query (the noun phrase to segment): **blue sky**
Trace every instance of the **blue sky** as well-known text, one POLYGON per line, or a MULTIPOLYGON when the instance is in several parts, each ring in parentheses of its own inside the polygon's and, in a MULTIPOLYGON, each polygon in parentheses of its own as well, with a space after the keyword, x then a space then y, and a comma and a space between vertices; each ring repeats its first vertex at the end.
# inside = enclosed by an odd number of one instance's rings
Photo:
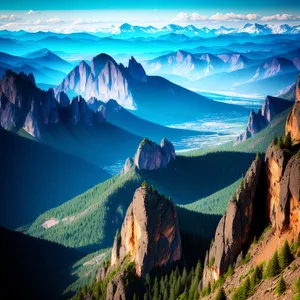
POLYGON ((205 9, 231 10, 235 9, 246 10, 251 10, 255 9, 262 10, 284 10, 292 12, 300 7, 300 1, 296 0, 225 0, 190 0, 186 1, 178 0, 154 0, 150 1, 132 0, 90 0, 86 1, 70 0, 54 0, 48 1, 42 0, 15 0, 13 1, 1 1, 0 8, 2 10, 6 9, 11 10, 27 10, 31 9, 46 10, 50 9, 54 10, 67 9, 84 9, 82 10, 91 9, 200 9, 207 10, 205 9))
POLYGON ((125 22, 135 25, 153 26, 160 27, 173 23, 184 25, 192 24, 198 27, 218 27, 222 25, 228 27, 238 27, 248 23, 287 23, 291 25, 300 25, 300 0, 253 0, 249 1, 237 0, 210 0, 184 1, 172 0, 134 1, 114 0, 110 1, 92 0, 85 1, 55 0, 48 1, 34 0, 16 0, 14 1, 1 1, 0 8, 0 30, 10 30, 45 31, 70 32, 87 31, 92 32, 100 27, 119 26, 125 22))

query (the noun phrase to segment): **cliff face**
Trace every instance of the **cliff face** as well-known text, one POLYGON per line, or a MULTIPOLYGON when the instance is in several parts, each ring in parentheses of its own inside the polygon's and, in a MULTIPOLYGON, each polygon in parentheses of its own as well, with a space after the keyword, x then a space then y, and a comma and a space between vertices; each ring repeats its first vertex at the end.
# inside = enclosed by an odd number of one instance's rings
POLYGON ((144 276, 156 267, 166 266, 181 259, 181 241, 175 205, 171 201, 164 198, 146 188, 138 188, 135 193, 133 200, 128 209, 122 227, 120 235, 116 236, 112 252, 111 265, 120 264, 128 257, 135 262, 136 272, 137 276, 144 276))
POLYGON ((252 110, 249 117, 247 126, 246 131, 237 137, 235 145, 242 142, 253 136, 265 128, 277 115, 289 107, 293 105, 293 102, 284 99, 268 96, 267 96, 265 100, 261 110, 256 113, 252 110))
POLYGON ((122 106, 129 109, 135 109, 136 107, 130 89, 130 81, 146 82, 147 78, 146 74, 141 64, 137 63, 133 57, 129 60, 128 69, 121 65, 118 65, 112 57, 102 53, 95 57, 91 61, 91 68, 84 62, 82 62, 70 72, 60 85, 55 88, 56 98, 61 91, 73 96, 78 94, 87 99, 94 97, 102 101, 106 102, 112 99, 116 100, 122 106))
MULTIPOLYGON (((216 232, 214 241, 206 255, 203 279, 200 288, 206 287, 208 283, 218 279, 228 269, 229 265, 236 262, 243 246, 250 242, 249 230, 254 233, 259 224, 251 223, 254 214, 258 223, 263 221, 257 216, 265 216, 272 226, 272 231, 264 243, 263 249, 268 249, 274 251, 280 246, 287 237, 291 240, 297 240, 300 229, 300 154, 298 145, 294 146, 289 149, 280 148, 278 145, 269 145, 264 163, 256 160, 252 164, 245 177, 247 184, 241 189, 236 192, 236 197, 237 201, 230 201, 226 212, 218 225, 216 232)), ((263 253, 256 253, 257 256, 263 256, 269 254, 263 253)), ((300 102, 298 101, 295 106, 300 102)))
POLYGON ((262 165, 262 163, 260 159, 254 161, 247 172, 242 185, 236 192, 233 199, 230 200, 225 214, 220 221, 216 230, 215 239, 207 253, 205 259, 205 264, 203 272, 203 278, 200 287, 202 288, 207 286, 208 282, 212 282, 218 279, 227 270, 230 265, 236 258, 248 240, 250 228, 253 216, 253 202, 258 184, 262 165))
POLYGON ((137 151, 134 157, 134 163, 137 168, 141 170, 153 170, 158 169, 167 165, 171 160, 175 160, 176 156, 173 144, 166 139, 163 139, 159 145, 147 139, 144 139, 139 146, 137 151))
POLYGON ((291 136, 294 143, 299 143, 300 141, 300 75, 296 84, 296 102, 293 108, 288 117, 285 130, 286 134, 289 132, 291 133, 291 136))
POLYGON ((3 76, 1 81, 0 100, 1 98, 0 112, 1 126, 7 130, 16 130, 23 127, 29 134, 39 139, 41 128, 46 125, 57 124, 59 121, 59 117, 53 90, 51 88, 46 92, 41 90, 36 87, 34 78, 32 74, 28 75, 21 73, 19 75, 9 70, 3 76))
POLYGON ((105 107, 100 106, 96 112, 93 112, 88 106, 85 100, 81 96, 76 97, 70 102, 69 98, 64 92, 60 92, 58 96, 58 101, 56 101, 52 88, 46 92, 41 90, 35 85, 35 81, 32 75, 27 75, 23 73, 17 74, 11 71, 7 71, 3 76, 1 81, 0 100, 0 123, 3 128, 7 130, 18 131, 21 127, 32 136, 38 139, 42 139, 43 131, 60 122, 66 122, 75 125, 80 123, 90 127, 95 122, 106 122, 106 114, 105 107))

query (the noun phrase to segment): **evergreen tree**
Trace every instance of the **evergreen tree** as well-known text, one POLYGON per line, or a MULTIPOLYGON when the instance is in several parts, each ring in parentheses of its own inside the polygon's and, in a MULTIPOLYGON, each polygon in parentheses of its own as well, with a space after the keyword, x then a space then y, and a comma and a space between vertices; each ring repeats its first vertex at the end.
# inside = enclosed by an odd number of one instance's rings
POLYGON ((286 283, 283 277, 284 276, 281 276, 276 286, 275 293, 276 294, 280 296, 281 295, 285 292, 286 288, 286 283))
POLYGON ((278 140, 276 136, 273 140, 273 145, 277 145, 278 144, 278 140))
POLYGON ((163 295, 163 300, 168 300, 169 299, 168 288, 165 288, 163 295))
POLYGON ((281 270, 279 262, 278 253, 277 251, 276 251, 271 259, 268 264, 266 268, 265 275, 265 277, 273 277, 279 274, 280 274, 281 270))
POLYGON ((260 158, 260 153, 258 151, 256 154, 256 158, 254 159, 259 160, 260 158))
POLYGON ((223 287, 221 287, 218 292, 215 298, 215 300, 226 300, 227 298, 223 287))
POLYGON ((251 294, 251 286, 249 277, 248 276, 242 286, 242 293, 243 299, 247 299, 251 294))
POLYGON ((137 300, 137 297, 135 292, 133 295, 133 299, 132 297, 133 300, 137 300))
POLYGON ((284 136, 283 142, 284 146, 286 149, 290 149, 292 145, 291 133, 289 131, 288 134, 284 136))
POLYGON ((185 285, 187 281, 187 272, 186 268, 184 268, 182 273, 181 280, 181 286, 185 286, 185 285))
POLYGON ((158 300, 159 298, 159 286, 157 277, 156 276, 154 280, 153 291, 153 300, 158 300))
POLYGON ((293 286, 295 293, 298 294, 299 293, 300 295, 300 277, 298 277, 294 283, 293 286))
POLYGON ((292 255, 290 247, 287 241, 285 241, 284 245, 280 251, 279 256, 279 260, 280 266, 282 270, 286 268, 294 259, 293 255, 292 255))
POLYGON ((251 277, 250 284, 251 282, 251 287, 252 291, 254 291, 254 287, 258 284, 259 284, 262 279, 263 274, 262 273, 262 266, 257 266, 254 271, 251 277))
POLYGON ((281 136, 278 141, 278 145, 282 150, 283 146, 283 140, 281 136))
POLYGON ((145 300, 149 300, 148 292, 146 291, 143 298, 145 300))

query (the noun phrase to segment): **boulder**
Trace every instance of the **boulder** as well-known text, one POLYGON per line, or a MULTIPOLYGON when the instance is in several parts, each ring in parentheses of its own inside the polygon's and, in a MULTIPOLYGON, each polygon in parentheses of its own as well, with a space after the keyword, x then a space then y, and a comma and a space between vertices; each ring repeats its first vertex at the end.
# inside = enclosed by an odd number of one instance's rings
POLYGON ((117 234, 113 246, 111 261, 112 266, 120 264, 126 259, 128 259, 135 262, 136 274, 139 276, 144 276, 150 272, 153 268, 167 266, 181 259, 181 241, 175 205, 169 200, 159 195, 151 189, 146 187, 141 187, 136 190, 133 200, 128 209, 124 220, 120 234, 117 234))

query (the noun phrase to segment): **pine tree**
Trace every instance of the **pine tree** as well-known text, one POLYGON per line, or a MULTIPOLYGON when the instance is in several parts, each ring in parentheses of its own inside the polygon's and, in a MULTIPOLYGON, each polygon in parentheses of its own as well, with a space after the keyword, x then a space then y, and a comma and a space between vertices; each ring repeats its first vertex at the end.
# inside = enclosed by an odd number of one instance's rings
POLYGON ((227 298, 223 287, 221 287, 218 292, 215 298, 215 300, 226 300, 227 298))
POLYGON ((286 149, 290 149, 292 145, 291 133, 289 131, 288 134, 284 136, 283 142, 284 146, 286 149))
POLYGON ((290 247, 287 241, 285 241, 284 245, 280 251, 279 256, 279 260, 280 266, 282 270, 286 268, 294 259, 293 255, 292 255, 290 247))
POLYGON ((268 264, 266 268, 265 275, 265 277, 273 277, 279 274, 280 274, 281 270, 279 262, 278 253, 277 251, 276 251, 271 259, 268 264))
POLYGON ((254 287, 258 284, 259 284, 262 279, 263 274, 262 273, 262 268, 261 266, 257 266, 254 271, 252 275, 250 280, 251 286, 252 291, 254 291, 254 287))
POLYGON ((294 283, 293 286, 295 293, 296 294, 298 294, 299 293, 300 295, 300 277, 298 277, 294 283))
POLYGON ((255 160, 259 160, 260 158, 260 153, 258 152, 257 151, 255 160))
POLYGON ((153 300, 158 300, 159 298, 159 286, 157 277, 156 276, 154 280, 153 291, 153 300))
POLYGON ((186 268, 184 268, 182 273, 181 280, 181 286, 184 287, 187 281, 187 272, 186 268))
POLYGON ((243 299, 247 299, 251 294, 251 286, 249 277, 247 277, 247 278, 243 284, 242 289, 242 291, 243 299))
POLYGON ((281 136, 278 141, 278 145, 282 150, 283 146, 283 140, 281 136))
POLYGON ((133 299, 132 297, 133 300, 137 300, 137 297, 135 293, 133 295, 133 299))
POLYGON ((281 295, 285 292, 286 288, 286 283, 283 277, 284 276, 281 276, 276 286, 275 293, 276 294, 280 296, 281 295))
POLYGON ((164 291, 163 298, 163 300, 168 300, 169 299, 168 288, 166 287, 164 291))
POLYGON ((273 145, 277 145, 278 144, 278 140, 276 136, 273 140, 273 145))

